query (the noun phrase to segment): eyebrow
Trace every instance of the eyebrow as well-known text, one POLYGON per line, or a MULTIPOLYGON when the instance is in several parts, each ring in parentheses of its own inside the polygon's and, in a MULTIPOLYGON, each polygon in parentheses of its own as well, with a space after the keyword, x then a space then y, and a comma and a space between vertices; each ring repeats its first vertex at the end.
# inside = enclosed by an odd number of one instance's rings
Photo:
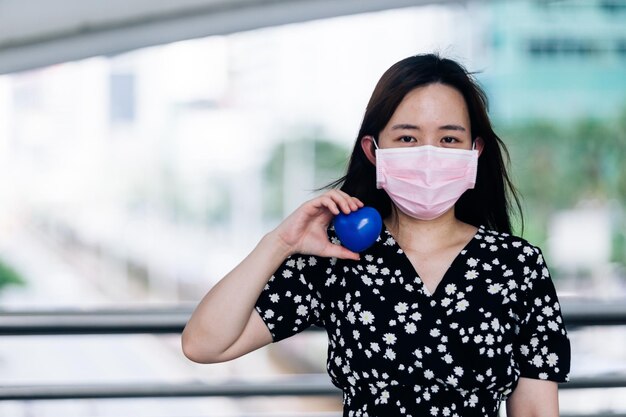
MULTIPOLYGON (((419 126, 411 124, 400 123, 392 126, 392 130, 422 130, 419 126)), ((454 124, 449 124, 445 125, 439 126, 439 130, 447 130, 460 131, 464 132, 467 130, 463 126, 454 124)))

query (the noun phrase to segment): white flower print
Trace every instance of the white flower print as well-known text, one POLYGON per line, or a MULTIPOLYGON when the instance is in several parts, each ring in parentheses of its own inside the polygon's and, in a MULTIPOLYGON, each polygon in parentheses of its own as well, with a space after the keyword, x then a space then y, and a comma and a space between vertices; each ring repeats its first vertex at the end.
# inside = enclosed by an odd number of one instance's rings
POLYGON ((371 286, 373 283, 372 279, 368 276, 367 275, 363 275, 361 278, 364 284, 368 286, 371 286))
POLYGON ((378 343, 374 342, 370 343, 370 348, 375 352, 380 352, 380 347, 378 343))
POLYGON ((364 311, 360 313, 360 320, 364 325, 368 325, 373 323, 375 317, 374 316, 370 311, 364 311))
POLYGON ((405 325, 405 331, 409 334, 413 334, 417 331, 417 327, 414 323, 410 322, 405 325))
POLYGON ((356 320, 356 319, 355 315, 353 311, 349 311, 346 317, 347 320, 352 324, 354 324, 356 320))
POLYGON ((453 369, 455 370, 453 370, 456 375, 460 377, 461 376, 464 374, 464 371, 462 367, 458 366, 453 369))
POLYGON ((396 356, 395 352, 390 348, 387 348, 385 352, 385 353, 384 357, 390 360, 395 360, 396 356))
POLYGON ((439 337, 440 335, 440 330, 435 328, 436 329, 431 329, 430 334, 433 337, 439 337))
POLYGON ((378 273, 378 267, 370 264, 369 266, 368 264, 366 268, 368 273, 374 275, 378 273))
POLYGON ((551 320, 549 321, 548 322, 548 327, 553 331, 557 331, 561 328, 560 327, 555 321, 551 320))
POLYGON ((380 402, 383 404, 386 404, 390 395, 388 391, 382 391, 381 394, 380 398, 380 402))
POLYGON ((532 339, 531 337, 530 343, 533 348, 535 348, 537 347, 539 343, 539 339, 537 337, 533 337, 532 339))
POLYGON ((550 353, 548 356, 547 354, 546 363, 551 367, 557 366, 556 365, 558 361, 558 355, 554 353, 550 353))
POLYGON ((467 263, 468 266, 473 268, 474 267, 478 264, 478 262, 477 260, 473 258, 469 258, 466 263, 467 263))
POLYGON ((434 372, 431 370, 425 370, 424 375, 425 378, 430 380, 430 379, 434 378, 434 372))
POLYGON ((532 360, 533 365, 537 367, 541 367, 543 364, 543 360, 540 355, 535 355, 532 360))
POLYGON ((498 319, 496 318, 494 318, 491 322, 491 328, 495 331, 496 331, 500 328, 500 324, 498 319))
POLYGON ((479 274, 478 273, 476 270, 470 270, 465 273, 465 278, 467 278, 469 280, 477 278, 479 274))
POLYGON ((356 341, 357 340, 360 338, 360 332, 357 330, 353 330, 353 337, 356 341))
POLYGON ((548 306, 547 306, 542 309, 542 313, 546 316, 552 316, 554 312, 552 308, 548 306))
POLYGON ((396 343, 397 338, 394 334, 390 333, 386 333, 383 337, 384 342, 390 345, 392 345, 396 343))
POLYGON ((455 310, 458 312, 465 311, 468 306, 469 306, 469 302, 465 299, 463 299, 456 303, 456 305, 455 310))
POLYGON ((296 267, 298 270, 302 270, 305 266, 306 264, 303 258, 298 258, 296 263, 296 267))
POLYGON ((458 379, 455 377, 451 375, 446 379, 446 383, 453 386, 457 386, 458 382, 458 379))
POLYGON ((333 274, 331 277, 326 280, 325 284, 326 286, 330 286, 335 283, 337 278, 336 275, 333 274))
POLYGON ((285 269, 282 274, 283 277, 285 278, 289 278, 293 276, 293 274, 291 270, 285 269))
POLYGON ((408 304, 404 302, 401 302, 395 305, 394 309, 398 314, 403 314, 407 312, 408 310, 408 304))
POLYGON ((269 296, 271 302, 274 303, 278 302, 280 300, 280 296, 278 294, 274 293, 275 294, 271 294, 270 297, 269 296))
POLYGON ((434 406, 430 408, 430 414, 433 416, 437 416, 438 414, 438 408, 434 406))
POLYGON ((456 285, 454 284, 447 284, 445 288, 445 290, 446 294, 451 295, 456 291, 456 285))
POLYGON ((495 294, 499 293, 502 289, 502 285, 500 283, 490 284, 487 291, 491 294, 495 294))
POLYGON ((540 380, 547 380, 548 378, 548 374, 544 372, 543 372, 538 375, 540 380))
POLYGON ((386 276, 390 274, 390 272, 389 268, 385 267, 380 270, 380 272, 381 274, 386 276))
POLYGON ((308 311, 308 307, 304 305, 299 305, 297 309, 297 314, 301 316, 303 316, 307 315, 308 311))
POLYGON ((273 310, 269 309, 265 311, 264 316, 264 317, 270 319, 268 318, 273 318, 275 313, 274 312, 273 310))

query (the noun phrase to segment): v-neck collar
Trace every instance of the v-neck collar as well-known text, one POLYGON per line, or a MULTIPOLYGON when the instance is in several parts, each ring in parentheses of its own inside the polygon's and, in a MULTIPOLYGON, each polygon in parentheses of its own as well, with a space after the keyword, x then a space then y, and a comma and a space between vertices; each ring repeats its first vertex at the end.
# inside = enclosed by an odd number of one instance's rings
POLYGON ((481 234, 484 230, 482 225, 479 226, 477 230, 471 238, 456 255, 444 273, 441 279, 431 294, 422 278, 403 249, 395 238, 383 222, 383 229, 382 233, 393 239, 393 247, 402 257, 406 267, 407 268, 412 271, 419 281, 420 285, 420 289, 423 294, 430 298, 432 298, 440 292, 439 289, 445 282, 450 280, 451 271, 456 264, 464 258, 468 250, 481 234))

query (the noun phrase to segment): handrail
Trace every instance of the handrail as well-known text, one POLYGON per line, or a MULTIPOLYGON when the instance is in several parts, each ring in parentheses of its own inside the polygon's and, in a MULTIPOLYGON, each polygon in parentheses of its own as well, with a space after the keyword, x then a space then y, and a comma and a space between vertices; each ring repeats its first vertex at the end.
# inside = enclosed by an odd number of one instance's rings
MULTIPOLYGON (((11 400, 94 399, 119 398, 209 397, 213 396, 238 397, 261 396, 338 396, 341 392, 329 382, 327 375, 317 374, 292 377, 283 377, 261 382, 229 381, 212 384, 196 382, 170 384, 166 383, 51 385, 0 386, 0 401, 11 400)), ((0 336, 105 334, 133 334, 137 333, 168 334, 181 332, 193 309, 191 305, 180 306, 118 309, 110 308, 93 309, 0 311, 0 336)), ((583 326, 626 325, 626 302, 570 300, 562 300, 563 317, 568 328, 583 326)), ((563 389, 604 388, 626 387, 626 375, 609 374, 575 378, 568 383, 559 385, 563 389)))
MULTIPOLYGON (((0 336, 106 334, 137 334, 141 333, 162 334, 181 333, 192 311, 193 305, 173 306, 175 307, 146 308, 71 310, 70 309, 60 310, 0 311, 0 336)), ((569 328, 584 326, 626 325, 626 302, 616 301, 602 301, 562 300, 564 320, 569 328)), ((318 327, 311 330, 320 330, 318 327)))
MULTIPOLYGON (((230 381, 215 383, 178 383, 174 384, 160 383, 91 384, 69 385, 64 384, 52 385, 38 385, 8 386, 0 387, 0 401, 19 400, 103 399, 114 398, 224 397, 289 396, 341 396, 341 391, 330 383, 326 374, 310 374, 297 376, 281 377, 259 382, 237 381, 230 381)), ((576 378, 565 384, 560 384, 559 389, 606 388, 615 388, 626 387, 626 375, 602 375, 598 376, 576 378)))
MULTIPOLYGON (((83 399, 137 398, 200 397, 235 397, 272 396, 341 396, 341 391, 330 383, 327 374, 310 374, 291 377, 279 377, 259 382, 231 381, 212 383, 142 383, 124 384, 36 385, 8 386, 0 387, 0 401, 7 400, 38 400, 83 399)), ((603 375, 601 376, 575 378, 568 383, 558 385, 560 389, 613 388, 626 387, 626 375, 603 375)))

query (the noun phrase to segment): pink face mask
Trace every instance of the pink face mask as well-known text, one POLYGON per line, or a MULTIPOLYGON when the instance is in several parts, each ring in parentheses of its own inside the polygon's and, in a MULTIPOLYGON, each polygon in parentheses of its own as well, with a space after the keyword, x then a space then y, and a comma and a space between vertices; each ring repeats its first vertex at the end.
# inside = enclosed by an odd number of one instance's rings
POLYGON ((410 147, 379 149, 374 139, 376 147, 376 158, 377 188, 385 190, 391 199, 400 210, 408 215, 421 220, 431 220, 440 216, 451 208, 466 190, 474 188, 477 173, 478 151, 474 149, 470 150, 443 148, 429 145, 410 147))

